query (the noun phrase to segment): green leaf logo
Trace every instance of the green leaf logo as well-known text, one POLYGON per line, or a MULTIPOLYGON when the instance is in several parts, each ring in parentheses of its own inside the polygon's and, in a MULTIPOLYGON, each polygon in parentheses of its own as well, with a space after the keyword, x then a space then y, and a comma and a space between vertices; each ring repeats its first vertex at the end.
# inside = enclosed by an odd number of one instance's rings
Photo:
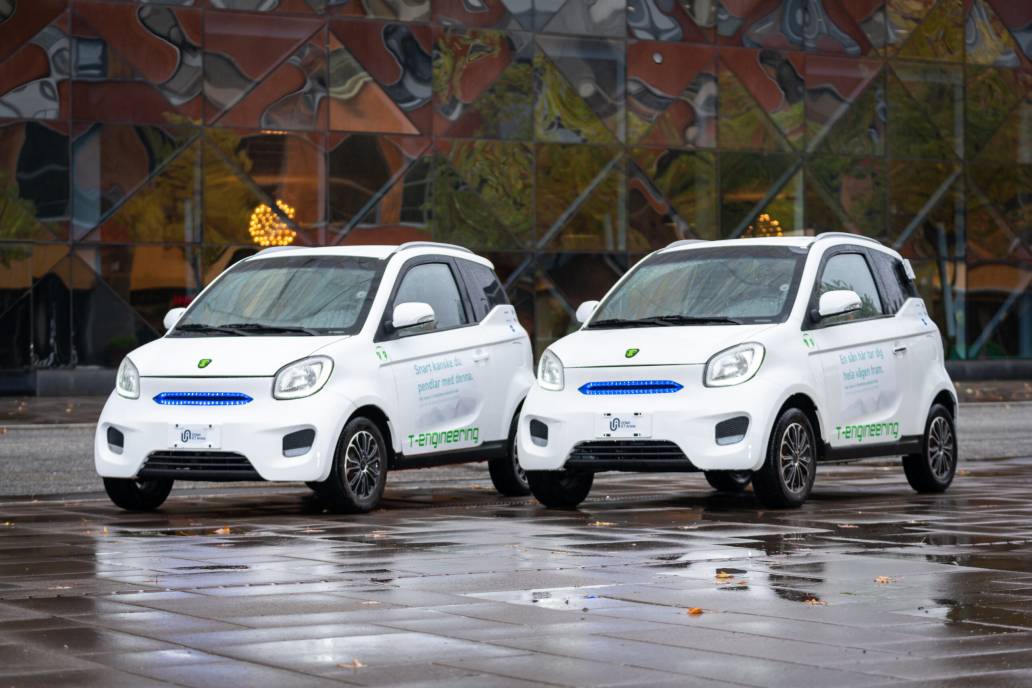
POLYGON ((628 348, 625 353, 625 357, 629 359, 634 357, 639 353, 640 349, 636 348, 628 348))
POLYGON ((202 369, 207 367, 211 362, 212 360, 208 358, 203 358, 199 360, 198 364, 198 368, 202 369))

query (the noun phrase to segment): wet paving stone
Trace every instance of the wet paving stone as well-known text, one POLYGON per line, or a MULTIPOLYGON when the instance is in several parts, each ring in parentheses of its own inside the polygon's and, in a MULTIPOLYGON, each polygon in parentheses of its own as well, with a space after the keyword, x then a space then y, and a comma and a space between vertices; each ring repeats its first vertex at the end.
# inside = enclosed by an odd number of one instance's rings
POLYGON ((412 481, 389 486, 384 508, 363 516, 329 515, 307 489, 232 487, 175 492, 158 514, 125 514, 94 493, 67 499, 0 498, 0 686, 127 686, 356 685, 449 686, 814 686, 1032 686, 1032 458, 970 463, 945 495, 916 495, 907 488, 898 465, 823 468, 813 500, 797 511, 763 511, 750 495, 716 495, 695 475, 606 475, 579 511, 547 511, 529 499, 501 499, 474 478, 450 486, 412 481))

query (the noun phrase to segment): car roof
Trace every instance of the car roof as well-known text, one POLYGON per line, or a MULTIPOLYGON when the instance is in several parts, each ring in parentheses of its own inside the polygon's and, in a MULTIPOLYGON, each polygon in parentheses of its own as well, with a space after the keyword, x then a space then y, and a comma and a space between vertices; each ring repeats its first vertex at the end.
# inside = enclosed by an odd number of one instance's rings
POLYGON ((898 252, 876 240, 872 238, 861 235, 842 232, 829 232, 814 236, 799 236, 765 237, 731 239, 710 241, 706 240, 688 240, 676 241, 657 252, 663 253, 701 248, 720 247, 734 247, 762 245, 792 247, 808 249, 816 244, 831 246, 847 244, 863 246, 880 250, 895 256, 899 258, 898 252))
POLYGON ((449 244, 430 242, 411 242, 400 245, 359 245, 312 247, 300 247, 288 246, 267 248, 252 256, 247 260, 253 260, 287 256, 344 256, 365 257, 383 260, 387 260, 397 255, 407 258, 425 255, 441 255, 465 259, 482 264, 493 269, 493 264, 487 259, 465 248, 449 244))

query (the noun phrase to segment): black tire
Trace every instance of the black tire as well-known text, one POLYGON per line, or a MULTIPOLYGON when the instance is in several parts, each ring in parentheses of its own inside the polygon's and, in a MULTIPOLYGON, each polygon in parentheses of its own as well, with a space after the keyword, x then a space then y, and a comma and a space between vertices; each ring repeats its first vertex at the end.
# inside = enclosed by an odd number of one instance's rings
POLYGON ((706 480, 714 489, 722 492, 735 493, 739 493, 744 492, 752 480, 752 471, 706 471, 704 474, 706 480))
POLYGON ((589 472, 563 471, 528 471, 527 475, 530 490, 536 499, 545 506, 551 508, 571 509, 577 507, 589 495, 593 482, 594 474, 589 472))
POLYGON ((378 505, 384 490, 388 465, 388 447, 378 426, 372 421, 364 417, 355 417, 345 427, 340 437, 329 477, 315 491, 328 505, 332 511, 340 513, 364 513, 372 510, 378 505))
POLYGON ((789 408, 782 412, 775 423, 768 446, 765 461, 760 470, 754 472, 752 481, 755 494, 762 504, 770 508, 797 507, 804 503, 811 491, 815 479, 818 453, 815 434, 809 416, 799 409, 789 408))
POLYGON ((519 464, 518 460, 517 437, 519 414, 518 410, 511 423, 507 446, 507 455, 488 460, 488 465, 490 476, 495 489, 503 496, 525 496, 531 494, 526 473, 519 464))
POLYGON ((173 486, 173 479, 155 479, 145 480, 110 478, 103 478, 105 490, 113 503, 117 506, 128 511, 152 511, 160 507, 165 501, 173 486))
POLYGON ((957 467, 958 453, 955 427, 953 417, 949 410, 941 404, 934 404, 931 409, 927 420, 920 454, 903 456, 903 466, 906 477, 912 488, 919 493, 939 493, 945 491, 953 481, 957 467))

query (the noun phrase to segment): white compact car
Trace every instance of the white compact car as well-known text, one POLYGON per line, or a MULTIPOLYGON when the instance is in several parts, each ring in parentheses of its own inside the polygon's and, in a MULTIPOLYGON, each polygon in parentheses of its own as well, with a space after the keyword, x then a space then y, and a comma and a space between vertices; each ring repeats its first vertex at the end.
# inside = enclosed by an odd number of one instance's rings
POLYGON ((519 458, 535 497, 549 507, 573 507, 588 496, 596 471, 703 471, 711 485, 720 490, 744 490, 750 481, 759 500, 770 507, 797 506, 809 496, 819 463, 901 455, 910 486, 921 492, 943 492, 951 483, 957 466, 956 393, 946 371, 940 336, 915 288, 913 268, 894 251, 859 235, 834 233, 811 237, 678 242, 643 259, 598 302, 583 303, 576 314, 584 327, 553 344, 540 358, 536 383, 523 406, 518 437, 519 458))
POLYGON ((525 476, 516 460, 514 439, 519 409, 534 379, 530 342, 488 261, 460 247, 417 241, 401 246, 267 249, 233 266, 210 284, 187 309, 174 309, 165 317, 166 335, 128 354, 117 372, 116 387, 104 407, 95 436, 95 465, 109 495, 118 506, 133 510, 155 509, 164 502, 175 480, 240 480, 305 481, 338 512, 370 511, 382 497, 387 471, 486 459, 497 490, 508 495, 528 494, 525 476))

